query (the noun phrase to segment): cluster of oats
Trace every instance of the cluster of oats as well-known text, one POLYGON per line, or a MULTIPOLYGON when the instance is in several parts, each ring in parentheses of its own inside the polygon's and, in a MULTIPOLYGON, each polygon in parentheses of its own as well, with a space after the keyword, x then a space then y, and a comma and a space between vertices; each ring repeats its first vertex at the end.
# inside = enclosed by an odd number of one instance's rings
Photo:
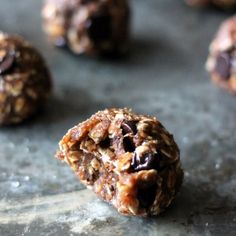
POLYGON ((30 117, 41 107, 51 90, 51 81, 50 74, 40 54, 27 42, 23 39, 17 36, 10 36, 6 34, 0 33, 0 124, 12 124, 22 122, 30 117))
POLYGON ((177 193, 181 185, 183 176, 183 172, 181 168, 179 150, 172 136, 162 125, 156 118, 148 116, 136 114, 127 109, 117 109, 113 108, 98 112, 89 119, 69 130, 59 143, 60 148, 57 154, 58 158, 68 163, 78 176, 82 183, 93 190, 99 196, 106 201, 112 204, 121 213, 127 215, 138 215, 142 216, 153 215, 157 215, 163 211, 171 204, 177 193))
POLYGON ((215 38, 210 46, 210 54, 206 66, 211 75, 212 80, 218 85, 224 88, 230 92, 236 95, 236 16, 233 16, 222 23, 222 24, 215 38))
POLYGON ((79 54, 85 53, 89 54, 123 53, 127 50, 127 46, 129 34, 129 9, 127 0, 121 0, 117 1, 109 0, 45 0, 44 9, 43 7, 42 15, 44 22, 43 27, 52 42, 57 46, 63 46, 67 45, 74 53, 79 54))

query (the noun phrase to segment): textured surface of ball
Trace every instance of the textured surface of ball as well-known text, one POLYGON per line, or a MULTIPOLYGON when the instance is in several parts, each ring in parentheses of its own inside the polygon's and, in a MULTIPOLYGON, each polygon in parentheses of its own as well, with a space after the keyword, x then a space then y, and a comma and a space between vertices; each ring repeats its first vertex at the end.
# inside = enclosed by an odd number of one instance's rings
POLYGON ((6 34, 0 33, 0 124, 10 124, 19 123, 31 117, 43 105, 51 90, 51 77, 48 69, 43 59, 37 50, 30 44, 22 38, 18 36, 11 36, 6 34))
POLYGON ((62 46, 67 45, 74 53, 79 54, 85 53, 88 54, 122 54, 127 51, 127 46, 129 35, 129 9, 127 0, 46 0, 42 11, 43 23, 43 28, 53 43, 57 46, 62 46))
POLYGON ((230 92, 236 95, 236 17, 234 16, 222 23, 218 32, 216 36, 210 46, 210 53, 207 62, 206 67, 210 74, 213 81, 219 86, 224 88, 230 92))
POLYGON ((125 109, 117 109, 113 108, 100 111, 84 122, 69 130, 59 143, 60 148, 56 156, 60 159, 68 163, 78 176, 81 182, 85 184, 88 188, 92 188, 97 195, 114 206, 121 213, 127 215, 136 215, 140 216, 157 215, 164 211, 172 202, 176 196, 182 183, 183 175, 180 162, 180 155, 178 147, 174 140, 173 136, 168 132, 156 118, 144 115, 135 114, 131 110, 125 109))

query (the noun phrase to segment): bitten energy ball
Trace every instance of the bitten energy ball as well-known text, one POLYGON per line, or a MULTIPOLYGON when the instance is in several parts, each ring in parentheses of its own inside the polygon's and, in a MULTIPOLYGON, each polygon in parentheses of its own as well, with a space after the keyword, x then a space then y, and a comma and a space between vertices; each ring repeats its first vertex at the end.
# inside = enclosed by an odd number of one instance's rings
POLYGON ((189 5, 201 7, 204 6, 213 5, 218 7, 227 9, 236 7, 236 0, 186 0, 186 1, 189 5))
POLYGON ((42 13, 44 30, 49 36, 53 43, 57 46, 63 46, 67 44, 75 54, 80 54, 84 53, 91 54, 123 54, 127 49, 127 45, 129 34, 129 9, 127 0, 45 0, 45 2, 42 13))
POLYGON ((211 75, 212 80, 217 84, 232 93, 236 95, 236 17, 233 17, 223 22, 217 34, 215 39, 213 41, 210 46, 210 54, 206 65, 207 69, 211 75))
POLYGON ((0 33, 0 124, 12 124, 21 122, 33 115, 43 103, 48 96, 51 89, 51 81, 49 72, 40 54, 27 42, 19 36, 10 36, 6 34, 0 33))
POLYGON ((108 109, 98 112, 86 121, 76 126, 68 131, 59 144, 60 149, 57 154, 58 158, 68 163, 86 186, 93 189, 96 194, 106 201, 112 204, 121 213, 127 215, 137 215, 142 216, 153 215, 157 215, 166 209, 171 203, 175 197, 181 185, 183 176, 183 172, 180 165, 180 156, 178 147, 173 138, 157 119, 149 116, 135 114, 131 110, 125 109, 108 109))

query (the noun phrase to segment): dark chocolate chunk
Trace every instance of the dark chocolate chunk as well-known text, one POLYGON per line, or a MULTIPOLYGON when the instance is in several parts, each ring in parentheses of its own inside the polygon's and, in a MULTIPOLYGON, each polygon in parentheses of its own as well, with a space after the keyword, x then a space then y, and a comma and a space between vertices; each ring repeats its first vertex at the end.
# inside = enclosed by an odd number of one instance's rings
POLYGON ((136 124, 138 122, 132 121, 124 121, 121 126, 123 135, 127 134, 128 133, 133 133, 135 135, 137 133, 137 129, 136 124))
POLYGON ((142 188, 138 189, 137 198, 139 202, 140 207, 144 208, 148 208, 152 205, 154 201, 156 196, 157 186, 155 183, 154 185, 150 186, 149 187, 144 189, 142 188))
POLYGON ((99 144, 101 148, 105 149, 109 148, 111 144, 111 141, 108 136, 107 138, 100 142, 99 144))
POLYGON ((222 52, 217 58, 216 65, 215 69, 218 74, 219 72, 219 74, 223 79, 227 80, 230 76, 231 59, 230 54, 227 52, 222 52))
POLYGON ((135 151, 135 147, 134 143, 130 137, 124 137, 123 142, 123 144, 125 152, 134 152, 135 151))
POLYGON ((140 157, 137 153, 135 153, 132 159, 131 165, 135 171, 146 170, 152 169, 156 169, 157 168, 157 164, 158 158, 157 154, 152 153, 148 153, 143 156, 140 157))
POLYGON ((88 30, 89 37, 93 40, 96 41, 102 41, 106 40, 110 38, 112 29, 111 25, 112 19, 111 21, 111 17, 108 13, 100 12, 90 17, 86 22, 85 26, 88 30))
POLYGON ((0 63, 0 74, 4 74, 6 72, 10 69, 11 69, 14 63, 15 59, 15 51, 9 51, 3 58, 0 63))

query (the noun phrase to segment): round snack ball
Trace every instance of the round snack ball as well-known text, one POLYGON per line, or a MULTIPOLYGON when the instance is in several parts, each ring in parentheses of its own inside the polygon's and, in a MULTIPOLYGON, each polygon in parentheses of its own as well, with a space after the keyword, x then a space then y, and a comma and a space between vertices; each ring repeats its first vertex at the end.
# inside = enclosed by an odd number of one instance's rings
POLYGON ((164 211, 173 201, 182 183, 183 177, 183 172, 181 168, 179 149, 172 136, 155 117, 137 114, 127 109, 119 109, 113 108, 98 112, 90 118, 69 130, 59 143, 59 150, 56 155, 59 159, 68 163, 78 176, 81 182, 94 191, 99 197, 113 205, 120 213, 127 215, 147 216, 148 215, 157 215, 164 211))
POLYGON ((186 0, 187 3, 192 6, 197 6, 199 7, 211 5, 226 9, 232 8, 236 7, 236 0, 186 0))
POLYGON ((19 123, 29 118, 41 107, 51 90, 51 79, 50 74, 40 54, 27 42, 22 38, 18 36, 13 36, 2 33, 0 33, 0 124, 10 124, 19 123))
POLYGON ((121 54, 126 53, 129 34, 129 9, 127 0, 46 0, 42 11, 43 23, 43 28, 53 43, 57 46, 63 46, 68 45, 73 52, 77 54, 121 54))
POLYGON ((235 16, 228 19, 221 25, 219 30, 215 38, 210 46, 210 53, 206 65, 207 69, 211 75, 212 80, 218 85, 224 88, 230 92, 236 95, 236 16, 235 16))

